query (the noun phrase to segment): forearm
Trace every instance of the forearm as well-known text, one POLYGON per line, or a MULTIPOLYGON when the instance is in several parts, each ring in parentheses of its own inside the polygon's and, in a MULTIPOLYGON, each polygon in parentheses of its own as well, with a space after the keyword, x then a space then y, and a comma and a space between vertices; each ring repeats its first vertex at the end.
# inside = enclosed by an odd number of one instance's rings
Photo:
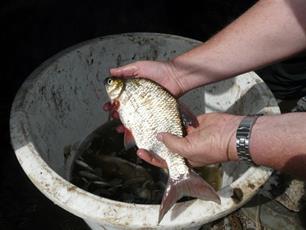
POLYGON ((174 59, 173 62, 179 71, 179 77, 180 85, 184 86, 185 90, 189 90, 195 87, 231 77, 238 74, 252 70, 282 59, 301 51, 306 48, 306 1, 302 0, 262 0, 257 3, 244 14, 235 21, 202 45, 174 59))
MULTIPOLYGON (((258 165, 262 165, 266 166, 295 175, 306 180, 306 113, 288 113, 288 114, 268 116, 264 116, 257 119, 252 131, 250 141, 250 151, 253 161, 258 165)), ((232 159, 237 161, 237 156, 235 142, 235 138, 232 138, 231 148, 230 150, 232 159)))

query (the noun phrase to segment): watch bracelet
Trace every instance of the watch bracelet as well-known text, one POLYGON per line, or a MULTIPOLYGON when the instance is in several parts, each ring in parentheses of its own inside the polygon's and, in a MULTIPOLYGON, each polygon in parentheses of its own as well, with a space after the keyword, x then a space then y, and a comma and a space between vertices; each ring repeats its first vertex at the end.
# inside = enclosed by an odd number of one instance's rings
POLYGON ((253 126, 258 118, 258 117, 262 115, 263 114, 258 114, 256 115, 249 115, 243 118, 240 123, 237 129, 236 134, 236 148, 238 157, 240 161, 244 161, 248 163, 248 164, 255 165, 255 164, 251 157, 249 149, 250 147, 250 139, 253 126))

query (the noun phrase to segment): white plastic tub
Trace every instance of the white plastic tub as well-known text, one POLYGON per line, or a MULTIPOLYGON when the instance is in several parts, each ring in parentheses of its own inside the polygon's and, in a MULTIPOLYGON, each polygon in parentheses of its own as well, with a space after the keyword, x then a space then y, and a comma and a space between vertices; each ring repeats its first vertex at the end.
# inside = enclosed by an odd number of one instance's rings
MULTIPOLYGON (((109 75, 109 68, 125 64, 140 59, 152 59, 165 60, 171 58, 201 43, 197 41, 172 35, 148 33, 135 33, 103 37, 85 42, 68 49, 49 59, 33 72, 20 89, 13 104, 10 123, 12 143, 21 166, 36 187, 52 201, 64 209, 84 219, 92 229, 138 229, 142 228, 163 229, 197 229, 202 225, 229 214, 244 204, 255 194, 258 189, 269 177, 271 170, 261 167, 256 168, 237 163, 228 163, 224 165, 224 174, 223 187, 220 192, 222 205, 207 201, 195 200, 176 204, 172 210, 167 214, 159 226, 157 224, 159 205, 139 205, 119 202, 99 197, 89 193, 75 186, 65 179, 70 172, 70 168, 78 145, 84 138, 107 120, 107 114, 100 108, 107 100, 103 84, 103 79, 109 75), (231 197, 233 189, 238 192, 238 200, 231 197)), ((247 114, 264 113, 271 114, 280 113, 277 103, 266 86, 256 74, 251 72, 226 81, 195 90, 184 96, 183 100, 196 114, 214 111, 223 111, 239 114, 247 114)))

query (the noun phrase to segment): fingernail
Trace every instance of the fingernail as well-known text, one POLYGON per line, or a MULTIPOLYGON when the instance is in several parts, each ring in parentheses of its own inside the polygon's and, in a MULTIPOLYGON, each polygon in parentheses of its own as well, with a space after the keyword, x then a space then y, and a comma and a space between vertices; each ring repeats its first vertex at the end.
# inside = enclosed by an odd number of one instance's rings
POLYGON ((134 65, 126 65, 128 66, 124 66, 122 69, 125 71, 130 70, 134 70, 132 71, 138 70, 138 67, 134 65))
POLYGON ((119 133, 124 133, 125 131, 125 129, 123 125, 118 125, 120 126, 116 127, 116 131, 119 133))
POLYGON ((111 68, 110 70, 111 74, 120 72, 122 70, 119 68, 111 68))
POLYGON ((136 152, 139 157, 142 157, 143 156, 143 152, 140 150, 139 150, 136 152))
POLYGON ((108 103, 105 103, 102 107, 104 111, 110 111, 112 107, 111 103, 110 102, 106 102, 108 103))

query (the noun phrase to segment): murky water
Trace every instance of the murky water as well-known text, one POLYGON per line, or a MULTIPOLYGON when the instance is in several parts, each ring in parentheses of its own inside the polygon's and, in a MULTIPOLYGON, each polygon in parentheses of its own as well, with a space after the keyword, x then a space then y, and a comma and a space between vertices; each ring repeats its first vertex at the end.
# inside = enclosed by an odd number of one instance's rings
MULTIPOLYGON (((109 121, 97 129, 84 140, 80 147, 77 155, 72 167, 71 182, 81 188, 99 196, 119 201, 143 204, 160 204, 167 180, 168 176, 166 170, 151 165, 138 158, 136 154, 137 147, 125 151, 123 143, 123 134, 116 132, 116 127, 120 124, 119 121, 109 121)), ((203 167, 196 170, 203 178, 215 188, 218 189, 221 184, 221 170, 217 167, 203 167)))

